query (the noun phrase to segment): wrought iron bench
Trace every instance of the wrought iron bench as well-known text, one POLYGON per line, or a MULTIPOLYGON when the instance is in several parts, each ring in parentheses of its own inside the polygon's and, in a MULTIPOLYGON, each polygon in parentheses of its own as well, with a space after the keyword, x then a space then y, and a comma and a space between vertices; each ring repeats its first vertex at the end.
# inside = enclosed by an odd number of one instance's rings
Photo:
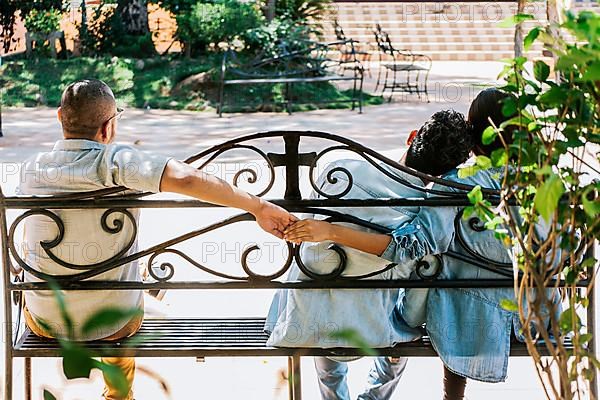
MULTIPOLYGON (((387 230, 350 216, 332 212, 331 207, 355 207, 424 206, 428 207, 465 206, 469 204, 465 194, 469 187, 420 174, 364 146, 340 136, 319 132, 291 132, 275 131, 241 137, 213 147, 189 158, 185 161, 203 170, 214 164, 224 153, 247 152, 254 161, 235 170, 232 180, 236 185, 245 177, 249 186, 260 185, 254 192, 259 196, 274 195, 281 177, 285 176, 282 199, 273 201, 291 211, 334 216, 337 221, 346 221, 382 231, 387 230), (348 152, 366 161, 403 186, 408 182, 393 171, 403 171, 463 190, 426 199, 400 198, 363 200, 344 198, 347 190, 337 193, 324 193, 321 199, 310 199, 302 194, 301 188, 318 190, 314 177, 324 158, 334 152, 348 152), (308 169, 308 176, 301 173, 301 167, 308 169), (267 174, 261 175, 260 166, 264 166, 267 174), (276 171, 284 168, 284 175, 276 171)), ((167 238, 124 257, 118 256, 105 260, 100 268, 74 270, 73 275, 52 276, 64 290, 102 289, 119 290, 154 290, 319 289, 418 288, 513 287, 512 270, 506 267, 500 268, 474 256, 464 260, 479 267, 496 270, 499 279, 459 280, 446 280, 427 278, 412 280, 352 279, 341 277, 345 264, 342 256, 336 274, 310 280, 292 281, 284 277, 295 262, 301 263, 299 248, 287 243, 280 243, 286 254, 282 259, 284 265, 269 265, 270 273, 257 272, 249 257, 261 249, 256 245, 247 246, 241 255, 241 273, 226 272, 224 266, 210 267, 195 254, 187 254, 180 247, 213 231, 244 222, 252 223, 251 214, 238 214, 221 221, 167 238), (146 259, 152 280, 141 282, 118 282, 89 280, 104 271, 120 267, 135 259, 146 259), (199 279, 179 278, 177 272, 190 271, 201 275, 199 279), (156 259, 165 256, 176 257, 183 265, 156 259)), ((4 196, 0 190, 0 230, 2 239, 5 331, 5 400, 13 399, 13 362, 16 357, 25 359, 25 394, 16 398, 31 399, 32 358, 59 357, 60 349, 56 341, 39 338, 23 327, 20 319, 22 291, 49 289, 48 277, 38 274, 39 282, 24 282, 24 273, 36 271, 21 258, 16 232, 21 221, 35 215, 54 216, 60 232, 58 237, 42 246, 47 252, 58 246, 63 238, 64 227, 54 211, 64 209, 107 209, 98 225, 110 234, 117 234, 124 224, 109 226, 106 219, 108 214, 120 213, 124 216, 132 209, 157 209, 160 213, 183 209, 193 210, 212 209, 216 206, 190 199, 159 200, 146 197, 150 194, 129 194, 122 187, 95 192, 79 193, 53 197, 30 197, 4 196)), ((277 348, 266 346, 267 336, 263 330, 264 316, 236 318, 209 318, 200 315, 190 318, 147 318, 140 331, 133 339, 113 343, 90 342, 86 345, 96 355, 134 355, 138 357, 196 357, 265 356, 288 357, 289 398, 301 400, 300 361, 301 356, 359 356, 363 350, 351 348, 277 348)), ((437 356, 428 339, 424 339, 376 351, 381 355, 394 356, 437 356)), ((338 173, 345 174, 349 185, 354 183, 348 171, 338 167, 329 170, 327 177, 331 182, 338 173)), ((528 356, 525 344, 514 343, 510 351, 512 356, 528 356)), ((591 294, 587 317, 590 330, 594 325, 594 302, 591 294)), ((494 192, 486 191, 490 200, 494 201, 494 192)), ((133 237, 139 234, 134 224, 133 237)))
POLYGON ((291 113, 293 104, 304 104, 308 102, 294 101, 293 87, 297 84, 314 84, 326 82, 352 82, 352 98, 347 100, 324 101, 320 99, 313 100, 309 103, 351 103, 353 111, 358 104, 359 112, 362 112, 363 67, 356 55, 353 41, 340 41, 331 43, 325 43, 307 42, 297 43, 293 46, 284 43, 279 45, 278 54, 274 56, 261 53, 249 61, 240 60, 236 52, 231 50, 226 51, 223 56, 220 75, 217 113, 221 116, 226 105, 225 96, 225 87, 240 85, 267 85, 280 84, 284 85, 283 104, 288 113, 291 113), (341 48, 345 49, 344 54, 337 59, 332 58, 331 54, 338 52, 341 48), (347 77, 344 71, 352 71, 347 77))

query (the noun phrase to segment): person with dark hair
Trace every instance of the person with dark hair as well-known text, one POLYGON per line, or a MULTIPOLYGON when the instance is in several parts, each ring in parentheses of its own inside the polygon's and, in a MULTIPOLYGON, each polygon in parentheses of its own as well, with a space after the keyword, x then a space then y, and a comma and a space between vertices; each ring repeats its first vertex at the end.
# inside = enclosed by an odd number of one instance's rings
POLYGON ((472 128, 472 140, 474 144, 473 152, 477 155, 489 155, 495 150, 503 147, 503 141, 508 144, 512 143, 512 137, 513 129, 509 127, 505 129, 502 135, 502 139, 498 137, 490 144, 484 145, 482 142, 482 136, 485 129, 491 126, 500 127, 501 124, 514 116, 515 114, 504 116, 503 107, 506 101, 510 99, 517 102, 513 95, 495 88, 488 88, 481 91, 471 103, 468 113, 468 121, 472 128))
MULTIPOLYGON (((321 290, 301 291, 295 290, 279 291, 273 301, 265 329, 270 335, 268 345, 283 347, 341 347, 353 345, 330 337, 337 329, 351 329, 372 348, 391 347, 398 343, 416 340, 421 336, 421 331, 404 320, 405 316, 410 320, 415 315, 420 315, 427 292, 382 289, 378 290, 321 290), (397 306, 405 296, 410 298, 402 316, 397 306)), ((344 246, 346 257, 344 276, 359 275, 376 271, 387 270, 371 278, 376 279, 407 279, 415 275, 416 260, 408 260, 394 268, 386 268, 389 262, 374 256, 382 253, 390 241, 390 236, 377 234, 352 224, 330 223, 313 219, 306 219, 290 227, 286 232, 286 238, 291 241, 333 241, 344 246), (362 251, 353 251, 353 247, 362 251)), ((410 168, 435 176, 449 172, 468 159, 472 146, 469 126, 461 113, 451 110, 435 112, 418 130, 411 132, 407 141, 409 148, 399 162, 410 168)), ((422 197, 423 193, 413 187, 424 187, 427 183, 414 176, 394 169, 389 172, 411 183, 412 187, 402 185, 386 176, 366 161, 356 160, 338 160, 332 166, 348 171, 354 180, 344 198, 383 198, 396 197, 415 198, 422 197)), ((369 374, 367 386, 358 398, 364 400, 384 400, 390 398, 407 364, 407 358, 377 357, 369 374)), ((328 400, 346 400, 350 398, 346 378, 348 366, 344 359, 316 357, 315 364, 322 398, 328 400)), ((339 210, 373 223, 391 228, 416 216, 419 207, 407 208, 384 207, 347 210, 339 210)), ((335 268, 326 250, 328 242, 301 248, 301 257, 311 270, 326 273, 335 268)), ((341 174, 332 183, 326 170, 316 181, 322 192, 335 193, 349 183, 348 177, 341 174)), ((297 271, 288 279, 303 279, 302 274, 297 271)), ((384 163, 379 168, 389 168, 384 163)))
MULTIPOLYGON (((518 312, 505 309, 502 305, 504 301, 516 301, 514 290, 510 288, 432 288, 426 290, 425 300, 416 308, 409 289, 399 305, 399 313, 410 327, 425 326, 433 346, 444 364, 444 400, 459 400, 463 398, 467 378, 492 383, 506 380, 511 337, 524 341, 518 312)), ((299 221, 286 230, 285 238, 296 243, 329 240, 382 258, 400 265, 416 260, 434 256, 441 260, 442 267, 438 279, 495 279, 503 277, 495 271, 479 268, 478 262, 512 266, 512 251, 489 230, 482 230, 463 217, 464 207, 443 207, 423 207, 408 221, 402 221, 394 227, 391 235, 341 228, 322 221, 299 221)), ((471 139, 477 142, 475 153, 487 155, 502 146, 502 140, 483 147, 481 140, 482 132, 492 124, 498 126, 508 118, 501 114, 502 102, 510 96, 495 89, 485 91, 476 98, 469 114, 472 125, 471 139)), ((490 168, 465 178, 459 177, 456 169, 441 176, 446 180, 468 185, 497 190, 501 189, 500 177, 503 172, 501 168, 490 168)), ((460 190, 437 183, 432 186, 432 193, 443 191, 465 193, 460 190)), ((544 238, 549 231, 541 222, 535 233, 544 238)), ((506 141, 510 140, 511 129, 505 129, 506 141)), ((438 153, 445 152, 445 148, 439 148, 438 153)), ((554 301, 560 302, 557 292, 554 301)))
POLYGON ((405 155, 405 165, 424 173, 434 176, 438 176, 448 172, 467 160, 472 147, 472 138, 465 133, 469 132, 469 127, 462 114, 452 110, 437 111, 417 132, 411 133, 409 147, 405 155))
MULTIPOLYGON (((113 143, 117 133, 117 121, 124 111, 117 108, 113 92, 104 82, 93 79, 84 79, 68 85, 62 96, 58 117, 63 129, 63 140, 58 140, 51 151, 40 153, 22 164, 19 193, 26 195, 55 195, 91 191, 114 187, 123 187, 142 192, 173 192, 197 198, 208 202, 242 209, 254 215, 261 228, 281 238, 284 228, 296 219, 283 209, 170 157, 146 153, 132 147, 113 143)), ((110 212, 107 219, 102 218, 106 210, 88 209, 84 210, 52 210, 64 224, 60 234, 63 239, 52 251, 64 257, 61 264, 50 257, 38 243, 48 243, 60 235, 56 223, 45 216, 32 216, 24 221, 24 258, 32 268, 50 275, 66 275, 74 273, 64 263, 92 268, 99 263, 118 256, 127 257, 137 251, 135 233, 139 215, 136 209, 128 211, 134 220, 128 220, 124 212, 110 212), (98 228, 101 221, 108 226, 120 226, 119 232, 107 232, 98 228)), ((63 319, 60 308, 47 291, 28 291, 25 295, 24 314, 27 326, 38 336, 51 337, 56 333, 73 337, 77 340, 118 340, 133 335, 140 329, 143 318, 143 293, 138 290, 104 290, 100 291, 64 291, 64 302, 71 319, 69 326, 63 319), (90 332, 78 331, 92 315, 108 307, 129 310, 138 308, 141 312, 129 320, 116 321, 112 326, 90 332), (46 331, 43 326, 53 326, 53 332, 46 331), (74 332, 68 331, 70 326, 74 327, 74 332)), ((135 371, 135 358, 103 358, 103 362, 120 367, 126 376, 129 393, 124 398, 111 381, 105 377, 104 399, 133 399, 132 385, 135 371)), ((93 278, 105 281, 140 281, 137 260, 105 272, 93 278)), ((36 277, 26 272, 25 281, 38 281, 36 277)))

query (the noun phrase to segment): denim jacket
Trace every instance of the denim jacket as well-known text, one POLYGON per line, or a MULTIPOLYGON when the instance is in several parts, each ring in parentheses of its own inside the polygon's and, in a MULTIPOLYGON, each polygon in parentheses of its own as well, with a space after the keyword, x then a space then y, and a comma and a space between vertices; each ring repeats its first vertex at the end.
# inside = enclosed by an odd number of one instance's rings
MULTIPOLYGON (((270 335, 268 345, 283 347, 350 347, 354 345, 334 336, 336 332, 345 329, 352 329, 372 348, 389 347, 401 342, 413 341, 421 337, 421 330, 408 327, 399 314, 397 306, 404 296, 404 291, 397 289, 351 289, 319 290, 304 289, 300 290, 280 290, 276 293, 269 312, 265 329, 270 335)), ((353 160, 335 161, 335 166, 345 168, 352 174, 353 182, 351 189, 343 198, 363 199, 400 197, 423 197, 424 193, 406 187, 387 177, 365 161, 353 160)), ((337 208, 333 209, 391 229, 415 218, 420 208, 379 207, 375 208, 337 208)), ((334 252, 326 250, 328 243, 311 244, 306 242, 301 250, 302 261, 312 270, 319 273, 329 272, 338 263, 334 252)), ((348 262, 343 276, 362 274, 382 269, 390 263, 378 257, 344 247, 348 262)), ((324 172, 317 181, 318 188, 325 193, 334 194, 342 192, 349 184, 347 176, 340 172, 334 176, 339 180, 334 184, 328 181, 324 172)), ((407 262, 383 273, 374 276, 369 279, 408 279, 414 271, 414 261, 407 262)), ((289 280, 306 280, 310 279, 300 272, 299 267, 293 266, 288 277, 289 280)), ((409 175, 401 175, 413 184, 423 186, 421 181, 409 175)), ((320 197, 314 192, 311 197, 320 197)), ((324 218, 311 215, 312 218, 324 218)))
MULTIPOLYGON (((514 290, 510 288, 481 289, 477 288, 462 289, 434 288, 429 290, 423 321, 434 347, 446 366, 458 374, 469 378, 486 382, 500 382, 506 379, 512 331, 519 340, 523 339, 519 331, 521 327, 517 312, 508 311, 500 306, 502 299, 515 300, 514 290)), ((438 254, 442 257, 442 271, 438 279, 488 279, 501 278, 498 274, 456 259, 444 254, 451 251, 468 256, 467 250, 461 245, 454 227, 455 218, 461 209, 457 207, 423 207, 414 220, 397 228, 393 233, 393 240, 382 255, 385 259, 400 263, 408 259, 417 259, 426 255, 438 254)), ((489 231, 478 232, 470 228, 468 221, 461 218, 459 227, 467 247, 486 258, 502 263, 511 263, 511 249, 507 248, 489 231)), ((456 171, 449 173, 444 179, 472 185, 480 185, 485 188, 500 189, 499 170, 487 170, 465 179, 459 179, 456 171)), ((433 189, 448 190, 452 189, 435 184, 433 189)), ((402 303, 401 310, 408 306, 402 303)))

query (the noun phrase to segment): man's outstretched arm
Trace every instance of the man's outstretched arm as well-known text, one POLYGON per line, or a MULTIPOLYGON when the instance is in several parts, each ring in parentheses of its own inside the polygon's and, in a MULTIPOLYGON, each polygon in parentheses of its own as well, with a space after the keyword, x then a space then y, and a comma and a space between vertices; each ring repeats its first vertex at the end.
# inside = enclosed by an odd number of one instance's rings
POLYGON ((280 207, 237 188, 218 178, 198 170, 190 165, 174 160, 170 160, 165 167, 160 183, 160 192, 172 192, 190 196, 214 204, 242 209, 254 215, 259 225, 267 232, 281 238, 286 227, 298 219, 284 209, 280 207))

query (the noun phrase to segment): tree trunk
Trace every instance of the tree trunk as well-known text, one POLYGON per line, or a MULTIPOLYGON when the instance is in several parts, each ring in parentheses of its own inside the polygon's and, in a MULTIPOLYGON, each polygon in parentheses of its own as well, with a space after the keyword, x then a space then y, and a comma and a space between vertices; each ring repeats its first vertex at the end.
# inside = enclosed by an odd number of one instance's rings
MULTIPOLYGON (((524 52, 523 45, 524 36, 523 35, 523 23, 519 23, 515 25, 514 44, 514 53, 515 57, 522 57, 524 52)), ((518 0, 517 5, 517 14, 524 14, 525 6, 528 0, 518 0)))
POLYGON ((147 4, 145 0, 118 0, 117 13, 121 16, 123 24, 127 33, 131 35, 142 36, 149 33, 148 14, 147 4))
POLYGON ((275 15, 276 4, 276 0, 268 0, 267 3, 267 8, 266 13, 267 21, 270 21, 274 19, 275 15))

